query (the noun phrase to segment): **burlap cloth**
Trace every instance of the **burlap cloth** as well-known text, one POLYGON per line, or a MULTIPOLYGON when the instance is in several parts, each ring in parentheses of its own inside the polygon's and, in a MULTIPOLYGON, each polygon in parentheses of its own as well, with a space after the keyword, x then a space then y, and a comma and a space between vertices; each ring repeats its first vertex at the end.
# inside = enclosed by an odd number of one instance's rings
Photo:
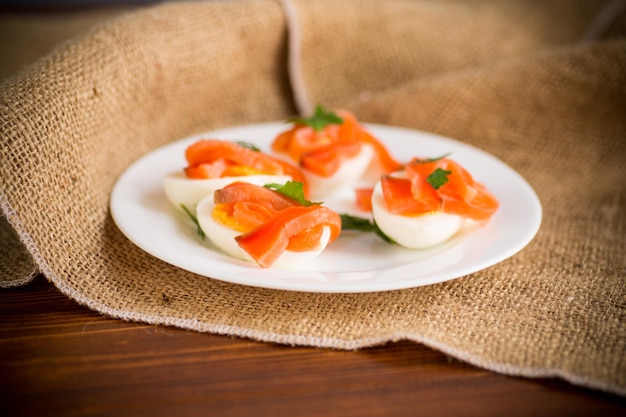
POLYGON ((280 343, 351 349, 402 339, 423 343, 471 364, 505 374, 533 377, 560 377, 575 384, 624 395, 626 391, 626 48, 624 2, 572 1, 301 1, 284 4, 272 1, 178 2, 105 15, 2 16, 0 26, 2 59, 0 95, 2 242, 1 286, 24 284, 40 271, 64 294, 100 313, 124 319, 280 343), (213 128, 284 119, 317 103, 351 109, 364 121, 404 126, 441 134, 478 146, 508 163, 528 180, 543 202, 544 220, 536 239, 519 254, 484 271, 441 284, 407 290, 361 294, 300 293, 238 286, 185 272, 149 256, 130 243, 115 227, 108 210, 109 194, 117 177, 140 156, 169 142, 213 128))

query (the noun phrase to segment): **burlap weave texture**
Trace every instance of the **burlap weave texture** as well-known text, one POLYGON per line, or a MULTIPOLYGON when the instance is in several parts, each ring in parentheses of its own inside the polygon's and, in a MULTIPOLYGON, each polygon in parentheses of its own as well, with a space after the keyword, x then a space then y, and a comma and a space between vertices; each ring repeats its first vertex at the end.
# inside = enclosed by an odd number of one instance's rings
POLYGON ((123 13, 91 29, 79 25, 51 52, 37 59, 26 54, 10 62, 33 62, 30 66, 6 65, 0 92, 1 177, 2 233, 2 280, 4 287, 28 280, 37 266, 62 292, 90 308, 115 317, 282 343, 351 349, 405 338, 421 342, 478 366, 513 375, 561 377, 571 382, 617 393, 626 394, 626 229, 626 42, 623 37, 623 17, 616 17, 599 38, 584 41, 610 2, 583 1, 570 8, 570 2, 443 2, 400 1, 292 2, 252 1, 172 3, 123 13), (213 128, 286 118, 317 103, 352 109, 362 120, 415 128, 449 136, 488 151, 518 170, 537 191, 544 209, 544 222, 535 240, 520 253, 492 268, 446 283, 407 290, 366 294, 313 294, 244 287, 196 276, 156 260, 131 244, 114 225, 108 211, 109 192, 118 176, 140 156, 176 139, 213 128))

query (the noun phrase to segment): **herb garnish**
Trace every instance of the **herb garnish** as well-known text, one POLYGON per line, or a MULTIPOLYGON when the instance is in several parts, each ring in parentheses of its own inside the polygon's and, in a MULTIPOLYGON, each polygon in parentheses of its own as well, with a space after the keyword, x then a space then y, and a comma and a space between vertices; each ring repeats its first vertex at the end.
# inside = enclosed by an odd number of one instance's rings
POLYGON ((197 230, 197 234, 198 234, 200 238, 204 239, 206 236, 200 225, 196 216, 183 204, 180 205, 183 210, 189 217, 196 226, 197 230))
POLYGON ((437 190, 448 182, 448 175, 452 174, 452 171, 446 170, 440 168, 436 168, 427 178, 427 182, 436 190, 437 190))
POLYGON ((255 145, 251 143, 243 141, 236 141, 235 143, 242 147, 250 149, 254 151, 259 152, 261 151, 261 149, 255 145))
MULTIPOLYGON (((436 190, 437 190, 448 182, 448 175, 452 174, 451 171, 440 168, 436 168, 427 178, 427 182, 436 190)), ((422 159, 414 158, 411 163, 420 164, 424 164, 429 163, 436 162, 449 156, 451 153, 447 153, 438 157, 422 159)))
POLYGON ((342 221, 342 230, 353 230, 367 232, 373 232, 385 241, 392 244, 396 243, 395 241, 385 234, 382 231, 378 226, 375 221, 370 221, 369 219, 363 218, 358 217, 347 214, 339 214, 342 221))
POLYGON ((325 111, 321 105, 318 105, 315 110, 315 113, 311 117, 305 118, 294 118, 288 121, 289 122, 306 125, 312 127, 315 131, 319 132, 328 125, 333 124, 343 124, 343 119, 331 111, 325 111))
POLYGON ((303 187, 303 183, 296 181, 288 181, 284 184, 274 183, 264 185, 265 188, 271 189, 276 191, 296 201, 300 204, 307 207, 313 205, 318 205, 322 203, 316 202, 312 202, 306 199, 304 194, 303 187))
POLYGON ((422 159, 414 158, 412 162, 415 163, 427 163, 436 162, 442 159, 447 158, 450 154, 451 153, 447 153, 437 157, 429 158, 422 159))

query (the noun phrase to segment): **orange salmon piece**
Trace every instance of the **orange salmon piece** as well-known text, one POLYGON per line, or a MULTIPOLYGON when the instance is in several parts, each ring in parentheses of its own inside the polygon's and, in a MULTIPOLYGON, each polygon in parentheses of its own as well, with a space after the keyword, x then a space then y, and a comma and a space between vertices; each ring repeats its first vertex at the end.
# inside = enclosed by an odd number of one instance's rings
POLYGON ((260 186, 244 182, 238 181, 230 184, 214 192, 214 204, 232 204, 244 201, 252 201, 257 202, 261 201, 271 203, 269 204, 278 211, 291 206, 298 205, 298 202, 282 194, 270 189, 260 186))
POLYGON ((249 167, 259 172, 272 175, 282 175, 283 171, 282 164, 277 162, 275 159, 263 153, 245 147, 232 142, 213 139, 201 139, 188 147, 185 152, 185 157, 190 168, 202 164, 209 164, 221 159, 225 161, 228 165, 239 165, 249 167))
MULTIPOLYGON (((339 235, 341 228, 341 220, 339 215, 326 207, 318 205, 310 206, 293 206, 281 210, 267 222, 247 233, 240 235, 235 238, 238 244, 262 267, 266 268, 272 265, 288 247, 291 239, 300 233, 315 229, 326 224, 331 230, 330 242, 334 241, 339 235)), ((318 242, 313 239, 307 239, 308 245, 314 246, 306 248, 299 248, 299 250, 312 250, 318 242)))
POLYGON ((354 188, 355 196, 355 202, 357 207, 361 210, 371 212, 372 210, 372 201, 371 201, 373 193, 373 188, 354 188))
POLYGON ((408 183, 402 183, 402 179, 396 178, 391 181, 388 177, 382 185, 385 201, 390 212, 397 214, 414 215, 440 210, 445 213, 457 215, 479 221, 488 220, 497 210, 499 206, 498 200, 481 184, 476 182, 468 171, 455 161, 447 158, 443 158, 435 161, 424 162, 415 159, 405 167, 405 171, 408 183), (437 168, 449 172, 446 176, 447 182, 436 189, 428 182, 428 178, 437 168), (416 203, 411 205, 411 197, 416 203))
POLYGON ((338 142, 318 148, 301 156, 301 167, 324 177, 331 177, 340 167, 343 162, 359 154, 361 150, 361 143, 354 141, 349 142, 338 142))
POLYGON ((296 124, 289 129, 278 134, 274 140, 271 147, 274 152, 285 154, 298 165, 321 176, 328 177, 333 175, 344 160, 357 155, 359 151, 355 151, 353 145, 346 146, 345 143, 355 143, 359 145, 358 150, 362 144, 367 143, 373 147, 376 157, 387 174, 399 169, 401 164, 394 159, 382 143, 368 132, 364 128, 358 121, 354 114, 346 110, 337 110, 335 114, 343 120, 341 124, 330 123, 318 131, 305 124, 296 124), (338 154, 335 156, 331 156, 332 151, 338 154))

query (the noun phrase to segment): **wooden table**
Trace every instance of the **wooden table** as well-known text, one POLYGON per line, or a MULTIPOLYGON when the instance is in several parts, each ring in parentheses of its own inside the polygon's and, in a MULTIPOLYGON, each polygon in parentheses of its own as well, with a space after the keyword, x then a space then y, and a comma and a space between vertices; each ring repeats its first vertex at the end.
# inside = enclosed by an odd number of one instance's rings
POLYGON ((108 318, 79 305, 62 294, 41 276, 25 287, 0 290, 0 416, 87 416, 98 415, 183 416, 187 415, 248 416, 375 416, 390 415, 483 416, 626 416, 626 399, 573 386, 558 380, 535 380, 503 376, 467 365, 416 343, 402 342, 356 351, 338 351, 306 347, 292 347, 158 326, 125 322, 108 318))

